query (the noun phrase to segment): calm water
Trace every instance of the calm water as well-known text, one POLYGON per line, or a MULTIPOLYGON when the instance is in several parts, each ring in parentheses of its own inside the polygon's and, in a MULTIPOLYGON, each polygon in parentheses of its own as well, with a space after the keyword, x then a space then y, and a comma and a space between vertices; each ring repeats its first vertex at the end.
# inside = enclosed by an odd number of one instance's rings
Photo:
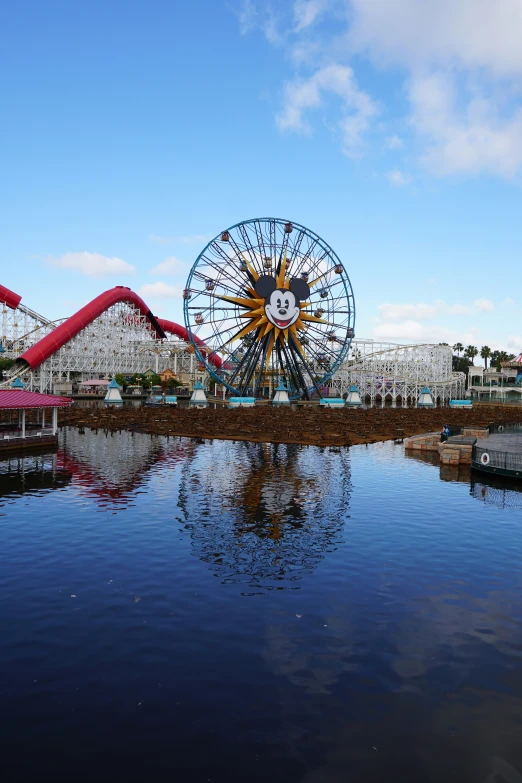
POLYGON ((68 432, 57 454, 0 462, 0 706, 3 780, 79 780, 348 783, 381 781, 522 783, 522 492, 470 482, 468 475, 441 474, 439 466, 405 457, 402 446, 386 444, 339 450, 164 438, 142 435, 68 432))

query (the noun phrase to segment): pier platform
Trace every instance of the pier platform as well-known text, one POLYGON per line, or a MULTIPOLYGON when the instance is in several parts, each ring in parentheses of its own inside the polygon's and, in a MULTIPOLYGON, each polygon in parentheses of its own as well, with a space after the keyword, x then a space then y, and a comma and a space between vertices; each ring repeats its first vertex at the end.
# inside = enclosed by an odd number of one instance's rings
POLYGON ((475 469, 489 473, 517 478, 522 477, 522 434, 516 433, 511 434, 505 433, 492 434, 486 439, 478 438, 473 449, 471 465, 475 469))

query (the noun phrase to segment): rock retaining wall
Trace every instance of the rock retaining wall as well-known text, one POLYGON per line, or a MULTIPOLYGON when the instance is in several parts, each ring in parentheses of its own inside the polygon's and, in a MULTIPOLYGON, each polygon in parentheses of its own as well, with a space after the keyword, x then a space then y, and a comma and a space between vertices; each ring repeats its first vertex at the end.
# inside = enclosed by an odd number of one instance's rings
POLYGON ((441 436, 440 432, 436 432, 434 433, 430 433, 409 437, 404 440, 404 444, 405 450, 415 450, 425 452, 437 452, 441 436))
POLYGON ((467 443, 446 442, 438 443, 438 451, 442 465, 455 466, 462 464, 470 464, 473 444, 467 443))
POLYGON ((486 438, 489 436, 489 432, 488 428, 472 427, 464 427, 461 434, 465 437, 486 438))

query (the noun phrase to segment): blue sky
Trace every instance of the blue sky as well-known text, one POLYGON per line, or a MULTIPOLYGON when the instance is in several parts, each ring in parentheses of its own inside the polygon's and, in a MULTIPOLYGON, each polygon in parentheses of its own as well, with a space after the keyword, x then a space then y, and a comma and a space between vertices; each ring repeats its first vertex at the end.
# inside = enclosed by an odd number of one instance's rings
POLYGON ((517 293, 521 278, 522 60, 522 17, 518 0, 281 0, 193 0, 189 3, 163 0, 91 0, 89 4, 28 0, 5 5, 0 33, 0 77, 2 84, 0 282, 23 296, 24 304, 52 318, 69 315, 103 290, 122 283, 141 293, 156 314, 182 321, 181 292, 186 274, 207 240, 229 225, 256 216, 287 217, 310 227, 332 244, 350 274, 357 305, 356 335, 402 342, 447 340, 522 351, 521 305, 517 293))

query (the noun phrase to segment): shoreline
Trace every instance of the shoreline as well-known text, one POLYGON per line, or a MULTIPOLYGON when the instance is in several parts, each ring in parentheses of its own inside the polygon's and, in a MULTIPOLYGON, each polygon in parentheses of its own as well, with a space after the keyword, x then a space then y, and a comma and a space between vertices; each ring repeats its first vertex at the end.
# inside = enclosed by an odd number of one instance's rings
POLYGON ((301 408, 293 409, 262 406, 248 409, 208 408, 204 409, 176 408, 71 408, 60 416, 59 424, 108 432, 124 430, 146 434, 199 438, 205 440, 215 439, 317 446, 347 446, 403 439, 424 433, 441 431, 444 423, 456 427, 484 427, 491 423, 518 423, 522 417, 518 411, 501 409, 497 406, 483 406, 470 410, 442 408, 428 409, 377 408, 336 410, 301 408))

